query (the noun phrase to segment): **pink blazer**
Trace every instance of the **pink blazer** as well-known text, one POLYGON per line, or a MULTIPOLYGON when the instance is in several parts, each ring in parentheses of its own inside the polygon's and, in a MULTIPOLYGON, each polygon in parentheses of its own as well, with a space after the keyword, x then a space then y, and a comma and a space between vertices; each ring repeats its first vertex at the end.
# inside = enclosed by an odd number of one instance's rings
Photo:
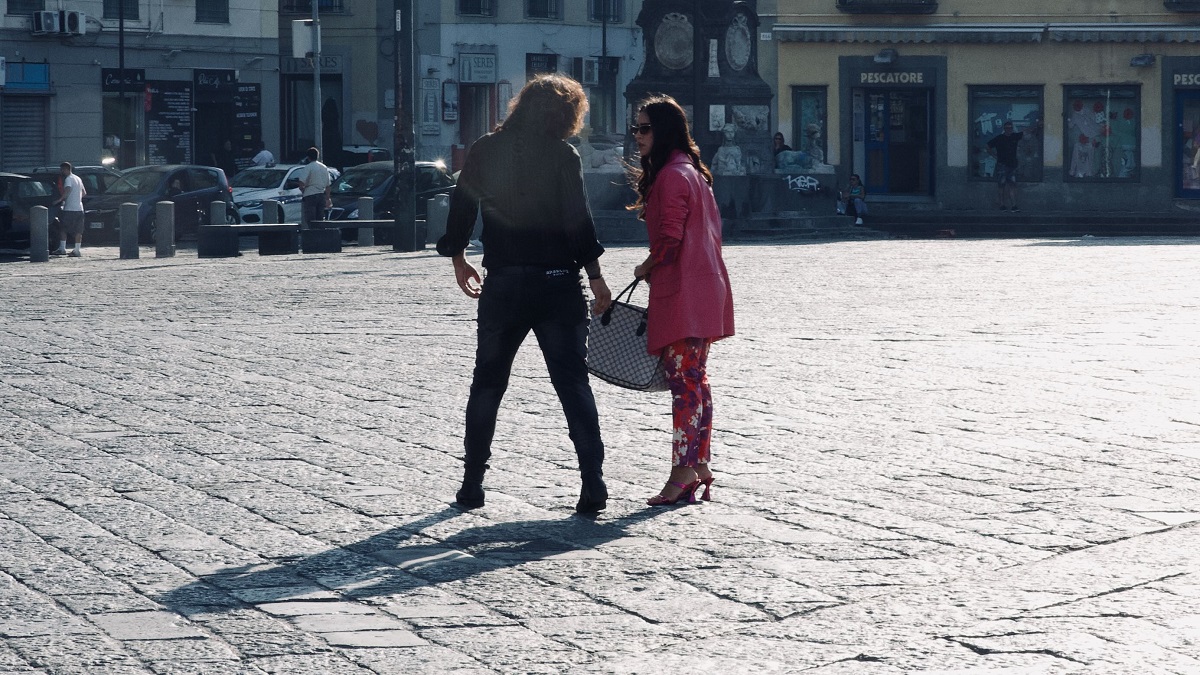
POLYGON ((684 153, 676 151, 658 174, 648 196, 644 213, 650 243, 665 234, 682 241, 675 261, 655 266, 650 273, 648 336, 648 352, 657 353, 673 342, 690 337, 718 340, 734 334, 734 313, 731 288, 726 268, 722 259, 722 222, 712 190, 684 153))

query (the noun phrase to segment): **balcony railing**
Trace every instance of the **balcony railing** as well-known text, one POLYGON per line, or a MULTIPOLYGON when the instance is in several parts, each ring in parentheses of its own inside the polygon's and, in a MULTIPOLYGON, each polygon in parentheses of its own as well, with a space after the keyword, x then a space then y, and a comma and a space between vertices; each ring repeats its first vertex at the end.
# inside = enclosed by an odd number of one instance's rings
POLYGON ((837 9, 845 13, 868 14, 931 14, 937 12, 938 4, 937 0, 837 0, 837 9))
POLYGON ((1164 6, 1168 11, 1185 12, 1200 12, 1200 0, 1164 0, 1164 6))
MULTIPOLYGON (((311 15, 312 9, 312 0, 281 0, 280 5, 280 12, 286 14, 302 14, 311 15)), ((346 12, 346 0, 318 0, 317 5, 319 13, 333 13, 337 14, 346 12)))

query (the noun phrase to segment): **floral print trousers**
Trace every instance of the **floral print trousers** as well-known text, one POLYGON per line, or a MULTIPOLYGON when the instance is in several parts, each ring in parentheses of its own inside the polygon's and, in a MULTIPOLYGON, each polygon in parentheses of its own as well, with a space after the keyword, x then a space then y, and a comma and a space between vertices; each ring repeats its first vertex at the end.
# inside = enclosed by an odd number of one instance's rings
POLYGON ((665 347, 663 363, 673 401, 673 418, 672 465, 693 467, 699 464, 708 464, 710 457, 710 440, 712 425, 712 398, 706 371, 710 340, 701 338, 684 338, 665 347))

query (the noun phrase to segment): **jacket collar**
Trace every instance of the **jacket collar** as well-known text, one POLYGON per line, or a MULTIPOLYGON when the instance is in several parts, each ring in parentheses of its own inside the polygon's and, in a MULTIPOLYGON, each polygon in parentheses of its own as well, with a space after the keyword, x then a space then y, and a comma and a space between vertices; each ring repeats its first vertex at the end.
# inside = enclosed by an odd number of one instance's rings
POLYGON ((664 166, 668 166, 679 163, 686 163, 690 164, 690 158, 683 151, 676 149, 670 154, 664 166))

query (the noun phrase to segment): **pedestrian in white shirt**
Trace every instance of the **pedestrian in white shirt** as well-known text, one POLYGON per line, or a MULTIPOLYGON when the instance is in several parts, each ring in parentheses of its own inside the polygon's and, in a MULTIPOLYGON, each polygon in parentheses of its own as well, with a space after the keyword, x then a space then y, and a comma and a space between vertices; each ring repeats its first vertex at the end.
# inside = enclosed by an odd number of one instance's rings
POLYGON ((328 167, 319 161, 320 151, 315 147, 310 147, 306 153, 307 161, 306 167, 298 172, 297 176, 302 190, 302 221, 303 227, 308 228, 308 223, 319 220, 323 220, 327 209, 332 207, 331 194, 331 181, 328 167))
POLYGON ((68 255, 72 257, 80 257, 84 218, 82 199, 86 194, 86 190, 81 179, 73 173, 73 166, 68 162, 63 162, 60 166, 60 195, 52 204, 63 204, 63 210, 60 217, 61 225, 61 232, 60 247, 51 253, 54 255, 68 255), (72 235, 74 239, 74 248, 69 253, 66 249, 67 237, 72 235))
POLYGON ((265 146, 265 142, 260 140, 258 144, 259 151, 252 159, 253 166, 260 167, 264 167, 274 165, 276 161, 273 155, 265 146))

